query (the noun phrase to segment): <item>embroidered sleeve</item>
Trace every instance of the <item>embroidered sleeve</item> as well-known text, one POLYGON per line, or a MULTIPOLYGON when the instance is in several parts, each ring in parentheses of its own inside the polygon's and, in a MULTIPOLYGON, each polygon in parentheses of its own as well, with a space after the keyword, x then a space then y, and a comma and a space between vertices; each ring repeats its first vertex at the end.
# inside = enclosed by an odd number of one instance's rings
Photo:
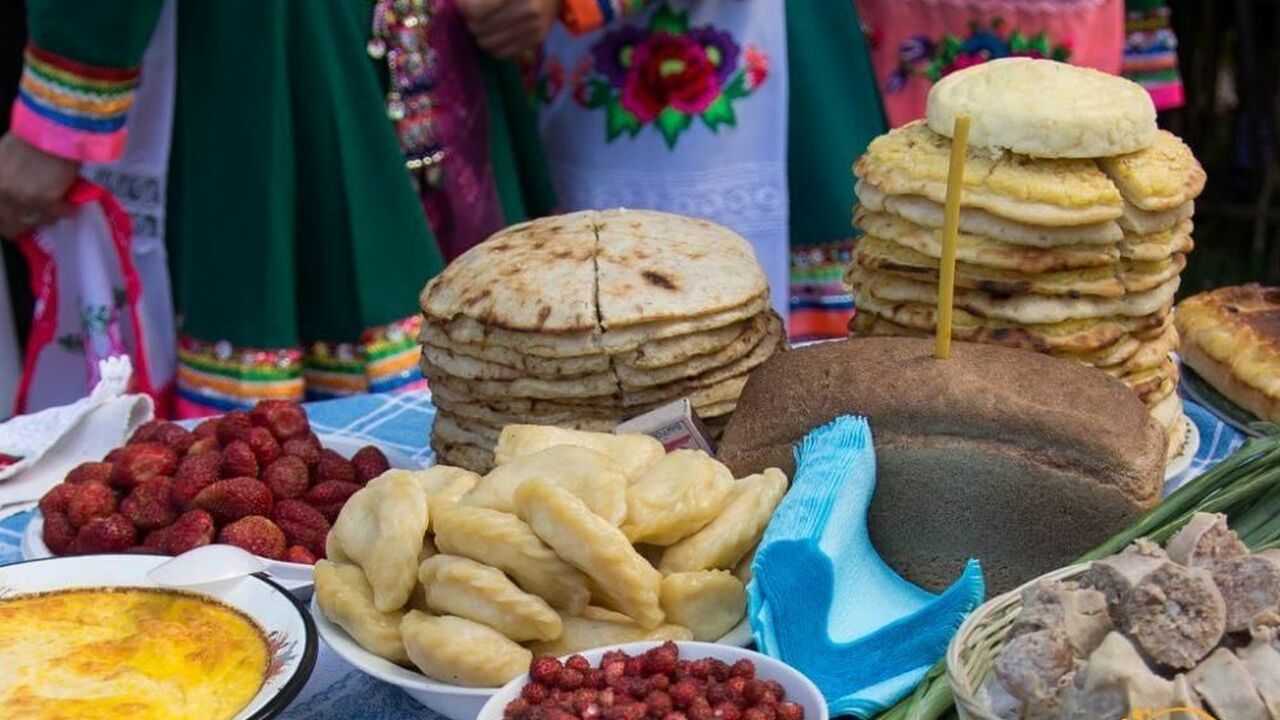
POLYGON ((139 78, 139 67, 113 68, 86 65, 33 46, 28 46, 18 96, 12 109, 11 128, 13 132, 41 150, 58 156, 89 162, 106 162, 118 158, 124 149, 125 135, 124 124, 139 78))
POLYGON ((569 31, 575 34, 584 34, 641 9, 647 4, 648 0, 564 0, 561 12, 561 20, 569 31))

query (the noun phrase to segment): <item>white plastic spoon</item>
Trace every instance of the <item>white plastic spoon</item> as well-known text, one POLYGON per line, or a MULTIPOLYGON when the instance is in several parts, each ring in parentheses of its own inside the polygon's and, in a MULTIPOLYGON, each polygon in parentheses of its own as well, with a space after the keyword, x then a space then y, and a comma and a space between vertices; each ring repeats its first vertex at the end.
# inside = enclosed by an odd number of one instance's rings
POLYGON ((238 579, 267 569, 266 564, 256 556, 235 546, 216 544, 199 547, 177 556, 149 570, 146 574, 149 579, 163 587, 186 587, 201 586, 238 579))

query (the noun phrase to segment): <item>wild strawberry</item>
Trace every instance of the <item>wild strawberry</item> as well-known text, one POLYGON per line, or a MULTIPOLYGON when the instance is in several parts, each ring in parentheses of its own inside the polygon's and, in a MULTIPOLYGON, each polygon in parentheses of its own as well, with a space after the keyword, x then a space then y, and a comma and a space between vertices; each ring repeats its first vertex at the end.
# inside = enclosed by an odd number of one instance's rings
POLYGON ((218 535, 218 542, 233 545, 259 556, 277 560, 285 553, 286 543, 284 533, 268 518, 257 515, 249 515, 225 526, 218 535))
POLYGON ((244 439, 252 425, 248 414, 239 410, 229 412, 220 419, 216 427, 216 436, 218 440, 224 447, 234 441, 244 439))
POLYGON ((286 455, 277 459, 266 468, 262 476, 263 481, 271 490, 276 499, 296 498, 305 495, 309 487, 309 471, 303 460, 293 456, 286 455))
POLYGON ((731 676, 744 678, 748 680, 753 679, 755 674, 755 666, 750 660, 743 658, 734 662, 731 668, 731 676))
POLYGON ((288 439, 282 443, 282 451, 284 455, 296 457, 303 461, 309 469, 314 467, 319 461, 321 448, 318 443, 312 442, 310 438, 302 437, 288 439))
POLYGON ((779 720, 804 720, 804 710, 802 706, 793 702, 780 702, 775 709, 779 720))
POLYGON ((81 484, 89 482, 95 482, 103 484, 109 484, 114 467, 110 462, 86 462, 71 470, 65 478, 65 482, 69 484, 81 484))
POLYGON ((585 671, 591 668, 591 664, 586 658, 579 654, 573 654, 565 661, 565 667, 581 671, 585 671))
POLYGON ((786 694, 785 690, 781 684, 775 680, 766 680, 765 682, 766 690, 781 700, 785 698, 786 694))
POLYGON ((336 452, 329 449, 321 449, 320 458, 315 468, 314 479, 316 484, 336 481, 350 483, 356 483, 356 470, 352 464, 336 452))
POLYGON ((694 682, 687 680, 682 680, 671 686, 669 693, 675 706, 682 709, 687 708, 700 696, 699 688, 694 682))
POLYGON ((698 696, 685 710, 690 720, 712 720, 714 714, 709 703, 705 697, 698 696))
POLYGON ((742 720, 742 710, 738 706, 731 702, 723 702, 713 706, 713 714, 719 720, 742 720))
POLYGON ((672 698, 668 693, 660 691, 652 691, 647 694, 644 700, 648 713, 652 716, 660 716, 674 709, 672 698))
POLYGON ((47 517, 52 514, 59 513, 66 513, 71 499, 77 492, 78 486, 64 482, 54 486, 39 499, 38 506, 42 514, 47 517))
POLYGON ((222 453, 222 462, 220 468, 220 473, 223 478, 240 477, 258 477, 259 469, 257 459, 247 442, 243 440, 236 440, 224 446, 222 453))
POLYGON ((107 457, 114 466, 110 481, 111 485, 125 490, 129 490, 157 476, 172 476, 176 470, 179 460, 178 453, 167 445, 154 442, 139 442, 112 451, 107 457))
POLYGON ((299 405, 287 401, 273 400, 265 400, 258 403, 250 412, 250 418, 254 425, 267 428, 276 439, 282 442, 306 434, 310 429, 309 422, 305 413, 299 405))
POLYGON ((325 557, 326 538, 330 529, 330 524, 321 512, 303 501, 292 499, 285 499, 275 503, 271 517, 284 533, 289 544, 302 546, 317 557, 325 557))
POLYGON ((265 468, 281 456, 281 448, 278 442, 266 428, 254 427, 246 434, 245 441, 253 452, 259 468, 265 468))
POLYGON ((201 422, 194 428, 193 433, 198 438, 202 439, 207 438, 217 438, 217 429, 222 419, 214 416, 201 422))
POLYGON ((645 672, 651 674, 663 674, 673 671, 676 667, 679 657, 678 647, 672 642, 666 642, 647 651, 642 656, 645 672))
POLYGON ((710 658, 700 658, 690 663, 688 672, 692 677, 704 680, 712 676, 713 672, 713 667, 710 658))
POLYGON ((743 696, 749 703, 758 703, 768 691, 766 685, 761 681, 757 679, 753 679, 748 681, 744 689, 743 696))
POLYGON ((570 691, 579 689, 583 685, 584 679, 582 671, 566 667, 561 671, 557 680, 557 684, 559 688, 570 691))
POLYGON ((731 697, 735 699, 744 697, 745 691, 749 680, 743 677, 732 677, 723 684, 723 685, 729 693, 731 697))
POLYGON ((281 559, 286 562, 310 565, 314 565, 317 561, 317 557, 304 547, 296 545, 294 545, 287 548, 281 559))
POLYGON ((606 687, 605 677, 603 671, 597 668, 590 668, 584 671, 584 686, 598 690, 606 687))
POLYGON ((727 663, 721 660, 712 658, 712 677, 720 682, 731 676, 731 666, 727 663))
POLYGON ((76 490, 69 498, 66 510, 67 515, 72 524, 78 528, 83 526, 94 519, 108 516, 116 512, 117 501, 113 491, 108 486, 97 483, 87 483, 82 485, 72 486, 76 490))
POLYGON ((530 665, 529 676, 532 682, 547 685, 555 685, 560 672, 562 668, 560 661, 554 657, 546 656, 540 656, 534 658, 530 665))
POLYGON ((120 512, 140 530, 152 530, 172 524, 177 516, 172 504, 171 492, 173 481, 166 477, 157 477, 135 488, 120 504, 120 512))
POLYGON ((362 488, 359 484, 339 481, 317 483, 308 492, 305 498, 306 502, 321 512, 330 523, 334 522, 349 497, 362 488))
POLYGON ((128 444, 136 444, 140 442, 154 442, 170 446, 179 454, 185 454, 196 439, 194 435, 180 426, 164 420, 152 420, 139 427, 129 439, 128 444))
POLYGON ((155 530, 147 535, 143 544, 155 548, 168 555, 177 555, 192 549, 212 543, 215 533, 215 525, 212 516, 204 510, 196 509, 184 513, 170 526, 155 530))
POLYGON ((365 446, 356 452, 352 457, 350 462, 354 469, 357 483, 364 484, 390 470, 389 462, 381 450, 373 446, 365 446))
POLYGON ((664 674, 656 674, 646 678, 646 686, 649 691, 653 691, 658 690, 665 691, 669 690, 671 683, 670 678, 664 674))
POLYGON ((530 703, 536 705, 546 701, 550 694, 547 686, 537 682, 531 682, 522 687, 520 696, 530 703))
POLYGON ((126 518, 118 513, 104 517, 94 518, 81 527, 73 544, 73 551, 81 554, 114 553, 125 551, 136 543, 136 529, 126 518))
POLYGON ((517 698, 506 705, 504 709, 504 717, 508 720, 514 720, 529 709, 529 704, 521 698, 517 698))
POLYGON ((677 711, 672 711, 667 713, 663 716, 662 720, 688 720, 686 715, 684 713, 677 711))
POLYGON ((254 478, 241 477, 217 481, 200 491, 195 498, 194 505, 207 511, 219 522, 228 523, 252 515, 270 516, 273 504, 271 492, 264 484, 254 478))
POLYGON ((42 510, 43 518, 42 538, 45 544, 54 555, 63 555, 68 553, 77 535, 77 530, 63 512, 46 512, 42 510))
POLYGON ((176 472, 171 487, 171 501, 175 510, 183 512, 193 509, 195 496, 206 487, 221 479, 220 471, 222 456, 220 452, 208 452, 197 455, 189 455, 182 459, 176 472))
POLYGON ((221 446, 216 437, 197 437, 188 449, 186 455, 192 455, 214 452, 220 452, 221 446))
POLYGON ((642 675, 644 671, 644 662, 642 658, 638 657, 631 657, 626 662, 625 671, 625 675, 629 677, 637 677, 642 675))

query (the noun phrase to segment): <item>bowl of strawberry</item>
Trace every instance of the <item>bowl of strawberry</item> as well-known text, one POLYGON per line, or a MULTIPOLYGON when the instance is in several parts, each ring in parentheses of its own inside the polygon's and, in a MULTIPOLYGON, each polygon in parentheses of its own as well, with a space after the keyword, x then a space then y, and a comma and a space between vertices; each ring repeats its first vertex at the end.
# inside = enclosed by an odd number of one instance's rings
POLYGON ((294 591, 311 586, 312 565, 325 555, 325 537, 347 499, 369 481, 392 467, 417 469, 411 460, 341 438, 317 436, 299 404, 282 401, 263 401, 248 411, 235 411, 203 421, 190 430, 170 421, 152 420, 139 427, 122 447, 112 450, 101 460, 82 463, 42 497, 23 538, 23 555, 29 559, 53 556, 122 553, 175 555, 211 543, 234 544, 266 560, 269 574, 294 591))
POLYGON ((529 673, 508 683, 483 706, 476 720, 828 720, 828 709, 817 687, 800 672, 773 658, 742 648, 702 642, 642 642, 593 650, 564 658, 538 657, 532 661, 529 673))

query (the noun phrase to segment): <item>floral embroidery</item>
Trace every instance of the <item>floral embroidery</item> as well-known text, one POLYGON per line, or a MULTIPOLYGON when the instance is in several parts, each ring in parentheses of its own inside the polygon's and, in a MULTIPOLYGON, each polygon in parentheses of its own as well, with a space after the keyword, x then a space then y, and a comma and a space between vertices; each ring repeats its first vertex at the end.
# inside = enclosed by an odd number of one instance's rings
POLYGON ((564 67, 559 58, 553 56, 549 58, 545 55, 544 49, 540 47, 535 58, 520 61, 519 65, 526 94, 537 104, 548 104, 558 96, 564 85, 564 67))
POLYGON ((737 117, 732 103, 753 93, 768 77, 768 57, 754 46, 740 47, 731 35, 710 25, 688 27, 688 12, 675 12, 665 3, 656 10, 647 27, 625 26, 614 30, 595 43, 572 74, 573 99, 585 108, 605 110, 607 139, 611 142, 625 132, 634 138, 646 125, 656 126, 670 150, 697 117, 714 133, 722 126, 735 126, 737 117))
POLYGON ((913 75, 923 76, 934 82, 953 72, 994 59, 1013 56, 1051 59, 1064 62, 1071 56, 1071 44, 1069 40, 1059 44, 1053 44, 1045 31, 1028 37, 1016 29, 1005 38, 1003 32, 1004 20, 997 16, 987 28, 971 22, 969 36, 964 38, 947 33, 941 40, 934 41, 922 34, 913 36, 903 41, 899 47, 899 66, 887 79, 885 90, 890 93, 900 93, 913 75))

